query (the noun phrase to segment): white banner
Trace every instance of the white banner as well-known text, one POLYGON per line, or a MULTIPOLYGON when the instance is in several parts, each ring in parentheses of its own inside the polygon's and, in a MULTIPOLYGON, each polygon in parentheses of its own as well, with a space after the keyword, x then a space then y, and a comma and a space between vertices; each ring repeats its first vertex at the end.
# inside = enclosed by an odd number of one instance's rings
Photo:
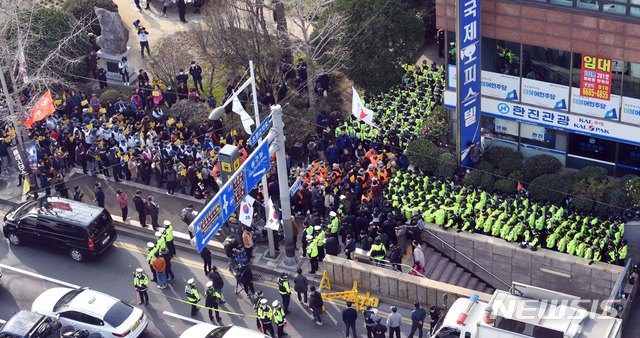
POLYGON ((495 130, 496 133, 506 134, 518 137, 518 122, 511 120, 498 118, 494 118, 494 122, 495 130))
POLYGON ((571 101, 570 112, 575 113, 582 114, 604 119, 617 120, 619 119, 619 113, 621 97, 618 95, 610 94, 610 100, 603 100, 594 98, 586 97, 580 95, 580 88, 572 87, 571 94, 571 101))
POLYGON ((520 135, 521 137, 537 141, 544 142, 545 140, 546 128, 537 125, 525 123, 520 123, 520 135))
POLYGON ((522 93, 521 100, 523 103, 527 103, 558 110, 568 110, 569 88, 568 86, 561 85, 544 82, 526 78, 522 78, 522 93))
MULTIPOLYGON (((627 97, 622 97, 621 121, 624 122, 633 124, 640 125, 640 99, 631 98, 627 97)), ((454 95, 455 98, 455 92, 454 95)))
MULTIPOLYGON (((520 97, 520 77, 486 71, 481 71, 481 77, 482 81, 481 84, 482 95, 497 98, 517 101, 520 97)), ((447 76, 449 89, 456 90, 456 82, 457 78, 455 65, 448 65, 448 71, 447 76)))

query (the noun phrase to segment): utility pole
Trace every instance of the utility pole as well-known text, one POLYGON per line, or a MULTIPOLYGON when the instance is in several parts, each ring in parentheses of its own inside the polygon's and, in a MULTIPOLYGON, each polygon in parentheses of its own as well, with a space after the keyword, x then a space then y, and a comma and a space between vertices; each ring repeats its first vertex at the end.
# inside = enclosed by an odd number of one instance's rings
MULTIPOLYGON (((254 65, 252 60, 249 61, 250 71, 250 76, 252 79, 252 89, 253 105, 255 117, 255 121, 256 129, 260 124, 260 114, 257 97, 256 83, 254 71, 254 65)), ((261 182, 263 189, 264 202, 265 214, 265 223, 269 220, 268 215, 269 210, 265 210, 269 200, 268 183, 266 175, 264 175, 261 182)), ((274 238, 272 230, 268 229, 267 233, 268 239, 269 252, 269 256, 274 257, 276 256, 275 251, 275 245, 274 238)), ((260 136, 260 141, 264 140, 260 136)))
POLYGON ((284 242, 286 250, 285 264, 289 266, 297 266, 298 260, 295 254, 294 246, 296 239, 294 236, 291 219, 291 211, 288 178, 288 170, 286 160, 283 113, 281 105, 275 105, 271 107, 271 114, 273 122, 273 128, 276 132, 276 136, 275 141, 278 147, 276 152, 277 166, 277 171, 280 195, 280 200, 284 232, 284 242))

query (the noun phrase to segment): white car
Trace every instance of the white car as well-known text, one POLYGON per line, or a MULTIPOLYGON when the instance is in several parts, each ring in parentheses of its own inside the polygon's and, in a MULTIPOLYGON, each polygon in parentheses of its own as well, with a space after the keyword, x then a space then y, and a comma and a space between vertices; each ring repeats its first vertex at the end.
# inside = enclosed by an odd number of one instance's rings
POLYGON ((241 327, 235 326, 217 326, 205 323, 200 323, 186 330, 179 338, 268 338, 270 337, 257 331, 256 331, 241 327))
POLYGON ((85 329, 92 333, 99 333, 105 337, 125 337, 130 338, 137 337, 146 329, 148 322, 143 311, 109 295, 86 288, 76 289, 57 287, 45 291, 32 303, 32 311, 47 316, 54 317, 58 316, 60 322, 64 325, 71 325, 78 329, 85 329))

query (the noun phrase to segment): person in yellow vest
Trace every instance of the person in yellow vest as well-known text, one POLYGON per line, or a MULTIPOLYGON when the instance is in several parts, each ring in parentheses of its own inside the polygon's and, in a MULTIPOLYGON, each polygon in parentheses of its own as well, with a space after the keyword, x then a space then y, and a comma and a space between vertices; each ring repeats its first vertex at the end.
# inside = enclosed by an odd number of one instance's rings
POLYGON ((276 300, 272 303, 273 311, 273 321, 277 328, 277 337, 279 338, 283 338, 284 336, 288 335, 284 330, 284 326, 286 322, 286 311, 282 309, 278 301, 276 300))
POLYGON ((197 289, 195 285, 195 280, 196 279, 192 278, 187 281, 187 285, 185 287, 185 293, 188 301, 191 305, 191 316, 195 315, 199 309, 200 308, 196 305, 200 300, 200 296, 197 289))
POLYGON ((261 299, 258 308, 256 310, 262 333, 265 334, 269 333, 269 337, 274 337, 274 332, 272 324, 273 312, 272 308, 267 305, 267 299, 261 299))
POLYGON ((380 263, 380 261, 384 260, 386 256, 386 249, 384 245, 380 240, 378 237, 374 242, 375 243, 371 246, 370 253, 370 257, 373 258, 376 263, 380 263))
POLYGON ((317 239, 314 240, 314 236, 308 235, 306 237, 307 242, 309 243, 307 249, 307 253, 309 257, 311 268, 310 272, 308 273, 315 274, 318 269, 318 258, 319 252, 317 243, 317 239))
POLYGON ((292 292, 288 278, 288 276, 286 272, 282 272, 281 276, 277 280, 279 291, 281 295, 282 299, 282 305, 285 313, 289 313, 288 309, 290 301, 291 294, 292 292))
POLYGON ((155 246, 159 249, 157 250, 166 249, 167 249, 167 244, 166 240, 164 236, 164 229, 160 228, 159 230, 155 232, 156 240, 157 238, 155 246))
POLYGON ((174 236, 172 224, 169 220, 164 220, 163 224, 165 228, 164 232, 164 236, 166 241, 167 248, 168 248, 171 254, 171 256, 175 256, 176 255, 176 251, 174 241, 174 236))
POLYGON ((159 250, 153 242, 147 242, 147 247, 148 253, 146 259, 152 273, 152 277, 151 282, 155 282, 157 277, 156 273, 151 264, 151 262, 155 256, 156 252, 159 250))
POLYGON ((149 281, 147 275, 143 273, 143 268, 137 268, 134 275, 134 286, 139 296, 139 305, 143 304, 147 305, 149 304, 148 297, 147 289, 149 281))

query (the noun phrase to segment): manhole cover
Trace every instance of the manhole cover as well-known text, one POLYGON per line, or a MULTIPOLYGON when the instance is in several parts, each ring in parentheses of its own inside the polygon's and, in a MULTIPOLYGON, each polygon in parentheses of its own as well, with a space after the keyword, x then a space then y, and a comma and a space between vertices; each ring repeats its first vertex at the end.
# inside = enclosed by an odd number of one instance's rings
POLYGON ((1 190, 5 189, 8 185, 8 182, 4 179, 0 179, 0 190, 1 190))

